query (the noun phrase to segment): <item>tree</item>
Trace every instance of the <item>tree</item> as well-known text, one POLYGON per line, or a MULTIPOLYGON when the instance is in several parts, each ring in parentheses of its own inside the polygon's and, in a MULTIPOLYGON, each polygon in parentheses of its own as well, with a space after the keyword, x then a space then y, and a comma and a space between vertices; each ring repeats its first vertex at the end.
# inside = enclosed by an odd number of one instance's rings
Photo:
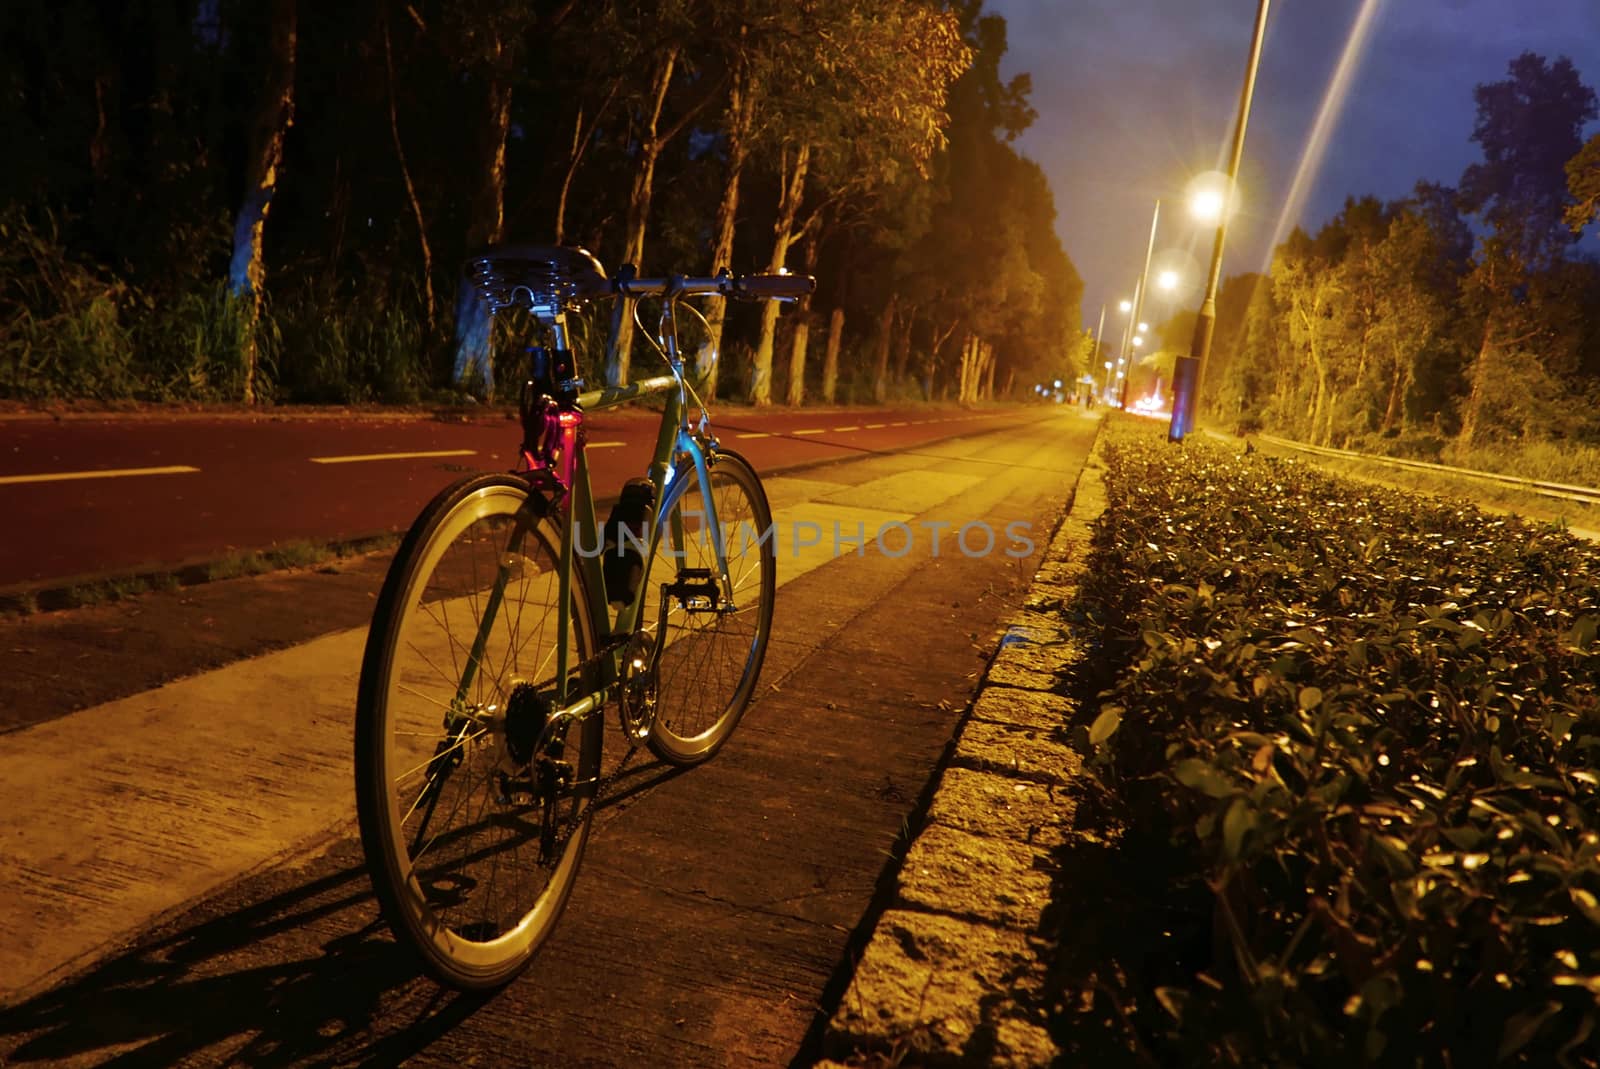
POLYGON ((1600 133, 1587 140, 1580 151, 1565 165, 1568 192, 1573 201, 1565 212, 1564 221, 1574 234, 1579 234, 1600 215, 1600 133))
POLYGON ((1553 62, 1528 51, 1510 62, 1508 80, 1476 86, 1477 117, 1471 139, 1483 148, 1484 161, 1467 166, 1459 186, 1464 210, 1480 216, 1495 232, 1511 259, 1536 271, 1556 259, 1574 237, 1562 221, 1568 206, 1566 166, 1580 152, 1582 127, 1599 114, 1595 92, 1582 83, 1571 61, 1563 56, 1553 62))
POLYGON ((255 127, 252 133, 246 185, 235 220, 232 261, 228 272, 231 293, 244 304, 243 400, 252 405, 257 399, 260 323, 265 283, 263 247, 265 225, 279 184, 286 136, 293 121, 297 16, 295 0, 274 0, 271 10, 268 83, 258 102, 255 127))
MULTIPOLYGON (((904 171, 922 174, 930 158, 943 144, 948 89, 971 61, 953 13, 927 3, 883 0, 867 5, 834 0, 826 6, 825 33, 809 39, 809 77, 799 85, 769 86, 773 102, 781 106, 782 124, 768 128, 778 143, 780 205, 774 224, 769 270, 784 270, 811 168, 828 177, 834 195, 850 199, 868 197, 874 189, 893 184, 904 171)), ((777 308, 770 303, 762 310, 760 334, 752 360, 749 400, 757 405, 769 404, 777 308)), ((803 373, 803 351, 792 364, 791 379, 803 373)))
POLYGON ((1484 162, 1470 165, 1462 176, 1461 203, 1492 228, 1492 237, 1484 242, 1464 296, 1483 323, 1477 355, 1471 364, 1469 391, 1462 412, 1460 443, 1470 449, 1489 428, 1488 401, 1505 380, 1545 383, 1550 378, 1549 366, 1525 367, 1528 362, 1561 362, 1560 354, 1540 350, 1541 310, 1527 300, 1531 277, 1554 266, 1575 236, 1565 222, 1568 207, 1567 166, 1580 152, 1582 126, 1598 114, 1596 93, 1580 81, 1571 61, 1563 57, 1552 63, 1526 52, 1510 63, 1509 80, 1477 87, 1478 116, 1472 138, 1484 148, 1484 162))
POLYGON ((947 341, 956 340, 955 386, 959 397, 971 379, 974 359, 989 367, 1024 368, 1037 361, 1066 366, 1074 347, 1082 283, 1054 233, 1055 209, 1049 186, 1037 165, 1019 156, 1009 143, 1033 118, 1027 99, 1031 84, 1024 74, 1002 83, 998 66, 1006 48, 1005 23, 970 3, 960 7, 966 39, 975 52, 972 66, 951 90, 949 147, 937 163, 928 228, 899 258, 895 290, 923 313, 931 339, 922 370, 928 393, 942 365, 947 341))

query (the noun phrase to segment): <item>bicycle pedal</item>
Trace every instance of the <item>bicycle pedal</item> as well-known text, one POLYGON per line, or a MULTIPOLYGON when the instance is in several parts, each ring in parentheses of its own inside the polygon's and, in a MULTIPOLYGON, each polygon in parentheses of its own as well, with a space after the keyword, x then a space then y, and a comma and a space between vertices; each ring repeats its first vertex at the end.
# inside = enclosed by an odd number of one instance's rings
POLYGON ((702 599, 715 606, 720 599, 719 585, 713 577, 710 569, 700 568, 681 569, 676 580, 663 585, 664 596, 675 597, 686 604, 693 598, 702 599))

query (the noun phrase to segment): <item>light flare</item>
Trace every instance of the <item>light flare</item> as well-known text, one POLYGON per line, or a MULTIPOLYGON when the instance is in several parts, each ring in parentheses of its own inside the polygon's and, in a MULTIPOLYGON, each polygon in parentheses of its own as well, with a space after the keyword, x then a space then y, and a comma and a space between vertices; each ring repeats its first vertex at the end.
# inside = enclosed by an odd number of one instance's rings
POLYGON ((1282 241, 1293 220, 1298 218, 1325 157, 1329 142, 1340 117, 1369 41, 1372 28, 1385 0, 1363 0, 1321 104, 1316 120, 1308 137, 1282 210, 1267 248, 1262 274, 1268 273, 1276 249, 1282 241))

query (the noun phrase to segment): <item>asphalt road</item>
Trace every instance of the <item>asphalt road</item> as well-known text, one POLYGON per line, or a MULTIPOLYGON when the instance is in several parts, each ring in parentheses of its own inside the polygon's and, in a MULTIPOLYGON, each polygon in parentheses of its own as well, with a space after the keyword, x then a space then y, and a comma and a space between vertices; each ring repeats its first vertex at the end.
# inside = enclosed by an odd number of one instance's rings
MULTIPOLYGON (((9 529, 0 544, 0 591, 185 564, 291 543, 345 541, 403 530, 434 492, 463 471, 511 469, 520 443, 520 426, 509 414, 497 412, 473 418, 346 416, 218 416, 0 420, 0 508, 9 529)), ((915 446, 959 433, 1046 413, 1044 408, 986 410, 918 409, 726 410, 714 424, 724 443, 746 455, 763 471, 915 446)), ((589 457, 596 496, 604 499, 647 465, 658 415, 638 407, 596 412, 589 420, 589 457)))
POLYGON ((359 645, 383 563, 147 595, 136 602, 14 622, 0 638, 0 675, 51 650, 17 705, 49 705, 61 678, 93 677, 92 704, 68 714, 27 716, 0 738, 12 770, 0 784, 0 1014, 0 1065, 806 1065, 816 1055, 815 1030, 836 1001, 888 864, 1037 560, 1003 535, 991 552, 951 536, 964 525, 1023 526, 1041 549, 1083 465, 1097 425, 1079 412, 1000 412, 942 428, 944 441, 877 445, 767 481, 778 523, 873 531, 892 519, 919 532, 906 553, 875 544, 780 548, 778 611, 759 696, 730 745, 710 765, 679 775, 641 758, 606 797, 569 912, 529 973, 493 997, 457 997, 421 977, 378 920, 354 838, 349 736, 359 645), (192 674, 146 690, 139 661, 195 666, 192 674), (142 620, 163 620, 149 648, 124 641, 142 620))

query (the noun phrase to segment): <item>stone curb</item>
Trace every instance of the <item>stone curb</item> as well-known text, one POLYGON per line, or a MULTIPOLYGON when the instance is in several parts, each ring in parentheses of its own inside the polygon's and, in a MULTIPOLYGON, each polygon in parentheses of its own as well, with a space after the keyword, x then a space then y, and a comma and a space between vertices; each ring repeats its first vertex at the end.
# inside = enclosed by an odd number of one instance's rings
POLYGON ((824 1036, 825 1066, 884 1064, 1015 1067, 1050 1065, 1059 1056, 1037 998, 1055 949, 1041 918, 1051 899, 1052 851, 1070 836, 1076 810, 1063 788, 1082 768, 1064 739, 1073 704, 1052 689, 1084 656, 1084 641, 1061 610, 1075 594, 1089 548, 1092 526, 1105 508, 1102 450, 1098 440, 1079 476, 1020 611, 1010 618, 934 790, 925 819, 901 862, 893 900, 879 919, 824 1036))

